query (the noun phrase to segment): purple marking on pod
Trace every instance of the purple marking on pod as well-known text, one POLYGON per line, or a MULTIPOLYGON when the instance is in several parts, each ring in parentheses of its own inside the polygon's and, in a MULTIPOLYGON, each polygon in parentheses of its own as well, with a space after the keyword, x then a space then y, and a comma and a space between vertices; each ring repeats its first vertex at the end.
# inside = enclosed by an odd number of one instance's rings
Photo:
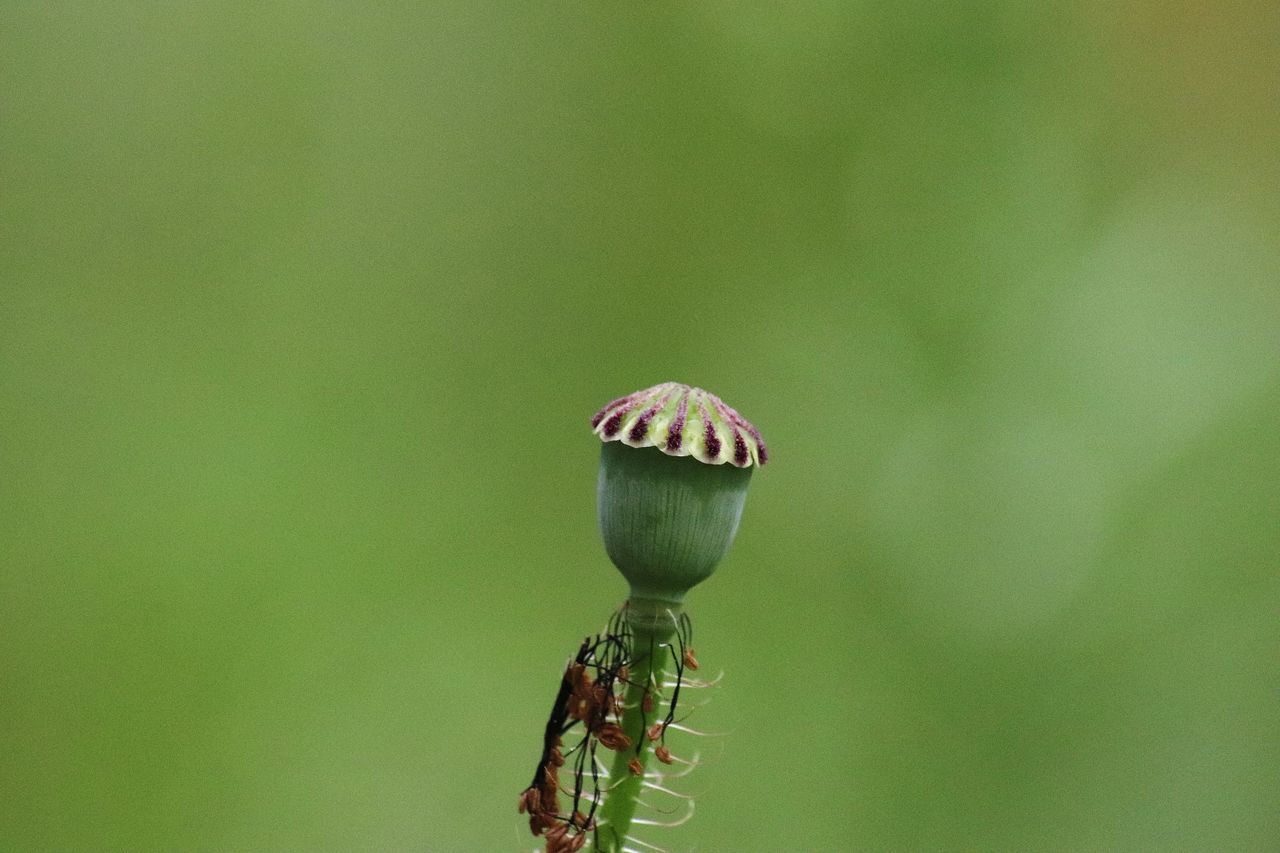
POLYGON ((750 435, 757 445, 758 463, 763 466, 768 460, 768 455, 765 443, 760 433, 753 425, 734 410, 726 405, 722 404, 722 412, 729 418, 734 425, 743 429, 750 435))
POLYGON ((747 431, 755 442, 757 447, 758 463, 763 466, 768 460, 768 454, 765 442, 757 429, 745 419, 739 418, 738 425, 747 431))
POLYGON ((610 411, 612 409, 617 406, 631 401, 634 396, 634 394, 615 399, 609 403, 592 417, 591 424, 593 430, 597 428, 601 422, 610 411))
POLYGON ((603 427, 603 433, 606 437, 611 438, 617 434, 621 426, 621 420, 628 408, 624 407, 616 412, 605 421, 603 427))
POLYGON ((644 411, 640 416, 628 435, 631 441, 639 442, 644 439, 653 416, 665 406, 670 396, 669 393, 663 395, 657 402, 644 411))
POLYGON ((742 434, 735 429, 734 432, 734 464, 740 467, 746 467, 749 463, 750 459, 747 446, 742 434))
POLYGON ((710 418, 706 416, 705 408, 703 409, 704 421, 704 441, 707 453, 710 458, 714 458, 718 457, 721 447, 721 442, 716 433, 710 418))
POLYGON ((653 409, 643 412, 627 435, 631 441, 638 442, 642 440, 647 432, 650 420, 653 413, 653 409))
POLYGON ((674 452, 681 448, 683 438, 682 434, 687 413, 688 403, 687 393, 681 396, 676 415, 670 426, 666 446, 666 450, 674 452))

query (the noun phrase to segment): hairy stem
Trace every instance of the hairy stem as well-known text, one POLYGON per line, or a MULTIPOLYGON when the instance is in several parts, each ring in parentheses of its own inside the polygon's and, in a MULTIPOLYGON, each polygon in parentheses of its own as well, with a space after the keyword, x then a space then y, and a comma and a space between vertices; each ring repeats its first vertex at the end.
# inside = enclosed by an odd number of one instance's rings
POLYGON ((630 684, 627 688, 621 726, 634 744, 628 749, 619 751, 615 756, 609 778, 611 786, 600 814, 599 850, 612 853, 623 850, 637 806, 637 798, 642 789, 643 774, 653 752, 652 744, 646 735, 646 729, 662 716, 658 708, 659 692, 667 667, 671 663, 669 643, 675 632, 680 608, 680 604, 633 597, 629 603, 627 617, 632 633, 630 684), (652 711, 645 712, 646 694, 650 697, 652 711), (641 773, 637 775, 633 761, 637 762, 641 773))

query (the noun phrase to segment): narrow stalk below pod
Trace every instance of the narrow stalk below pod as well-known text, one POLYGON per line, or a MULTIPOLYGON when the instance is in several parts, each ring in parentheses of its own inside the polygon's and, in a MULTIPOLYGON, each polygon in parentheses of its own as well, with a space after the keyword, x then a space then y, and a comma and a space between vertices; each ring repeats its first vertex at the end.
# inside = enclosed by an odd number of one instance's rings
POLYGON ((598 479, 597 505, 600 527, 608 555, 631 585, 631 619, 679 610, 686 591, 711 575, 730 547, 740 521, 754 465, 764 465, 768 458, 764 442, 756 428, 709 391, 677 383, 665 383, 612 401, 591 419, 594 432, 604 441, 598 479))

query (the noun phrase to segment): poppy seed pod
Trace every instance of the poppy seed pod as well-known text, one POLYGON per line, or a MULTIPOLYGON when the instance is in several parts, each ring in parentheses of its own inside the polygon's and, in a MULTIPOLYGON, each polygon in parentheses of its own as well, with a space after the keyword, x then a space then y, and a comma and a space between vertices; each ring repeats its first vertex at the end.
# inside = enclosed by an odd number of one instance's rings
POLYGON ((679 606, 688 590, 709 576, 730 547, 739 524, 753 467, 767 462, 766 447, 757 429, 712 393, 677 383, 666 383, 614 400, 592 418, 593 431, 604 441, 598 479, 597 504, 600 527, 608 555, 630 584, 632 604, 679 606))

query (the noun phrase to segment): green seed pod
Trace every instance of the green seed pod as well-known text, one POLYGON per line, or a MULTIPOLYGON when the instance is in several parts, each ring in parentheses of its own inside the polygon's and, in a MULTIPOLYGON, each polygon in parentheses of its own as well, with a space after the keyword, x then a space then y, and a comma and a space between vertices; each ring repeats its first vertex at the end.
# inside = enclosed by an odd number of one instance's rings
POLYGON ((687 590, 708 577, 727 552, 737 531, 754 465, 765 465, 768 453, 757 429, 710 392, 677 383, 667 383, 612 401, 591 420, 594 431, 604 442, 598 480, 597 505, 600 527, 608 555, 630 583, 632 605, 679 607, 687 590))

